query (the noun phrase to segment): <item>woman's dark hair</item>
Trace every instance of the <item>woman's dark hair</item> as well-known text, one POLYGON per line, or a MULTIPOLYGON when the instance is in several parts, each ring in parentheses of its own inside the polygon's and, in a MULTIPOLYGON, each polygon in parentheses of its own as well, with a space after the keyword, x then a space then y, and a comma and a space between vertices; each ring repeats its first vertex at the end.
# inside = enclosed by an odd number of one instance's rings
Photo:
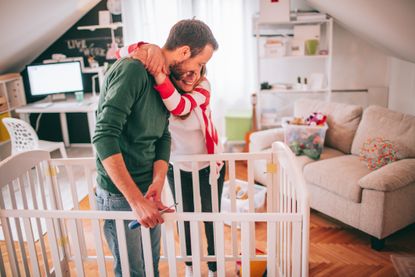
POLYGON ((164 47, 168 50, 174 50, 179 47, 186 45, 190 47, 191 53, 191 57, 198 55, 209 43, 212 47, 214 51, 218 49, 218 44, 211 31, 209 27, 203 22, 199 20, 193 19, 187 19, 177 22, 171 29, 169 35, 164 47))

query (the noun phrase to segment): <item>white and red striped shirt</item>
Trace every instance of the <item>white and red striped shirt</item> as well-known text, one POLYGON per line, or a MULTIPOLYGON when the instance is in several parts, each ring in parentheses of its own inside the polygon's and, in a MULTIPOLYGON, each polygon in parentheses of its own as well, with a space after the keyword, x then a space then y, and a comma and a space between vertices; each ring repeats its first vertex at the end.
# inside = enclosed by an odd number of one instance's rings
MULTIPOLYGON (((219 137, 211 116, 210 101, 210 84, 206 78, 205 78, 189 93, 180 94, 174 86, 168 76, 163 83, 154 87, 159 93, 166 107, 173 115, 178 116, 188 115, 191 111, 197 116, 205 142, 206 152, 203 153, 212 154, 221 153, 223 148, 219 140, 219 137)), ((191 120, 185 119, 181 119, 180 128, 174 128, 177 124, 177 120, 170 120, 171 129, 170 129, 173 142, 172 153, 172 158, 174 159, 175 154, 183 155, 184 154, 204 154, 202 153, 195 153, 190 150, 191 153, 184 153, 180 151, 182 153, 175 153, 174 141, 187 141, 179 138, 188 138, 186 131, 187 126, 189 131, 193 129, 191 122, 191 120)), ((145 43, 139 43, 124 47, 117 51, 117 56, 123 57, 127 56, 141 45, 145 43)), ((188 144, 197 144, 201 141, 191 141, 187 140, 188 144)), ((222 163, 218 164, 218 171, 223 164, 222 163)), ((196 149, 199 147, 189 147, 189 149, 196 149)), ((200 168, 202 168, 208 165, 207 163, 200 168)))

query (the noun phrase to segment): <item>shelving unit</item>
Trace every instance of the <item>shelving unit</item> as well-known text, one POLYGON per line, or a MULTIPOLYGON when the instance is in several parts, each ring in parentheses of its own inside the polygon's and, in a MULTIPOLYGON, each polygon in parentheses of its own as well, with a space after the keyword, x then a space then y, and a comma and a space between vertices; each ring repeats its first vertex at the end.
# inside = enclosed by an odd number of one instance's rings
POLYGON ((21 75, 17 73, 12 73, 10 74, 0 75, 0 146, 9 141, 9 137, 8 133, 1 120, 5 117, 12 117, 16 114, 14 112, 16 108, 26 105, 26 101, 23 83, 21 75))
POLYGON ((292 115, 293 111, 293 103, 298 99, 306 97, 310 98, 323 99, 330 101, 331 93, 331 81, 333 26, 333 20, 326 15, 318 14, 317 19, 299 20, 293 19, 288 22, 277 22, 263 21, 258 17, 253 18, 254 33, 257 44, 257 69, 258 93, 257 116, 259 129, 263 129, 280 126, 280 118, 292 115), (299 29, 313 28, 318 31, 319 48, 314 55, 305 55, 304 48, 299 50, 294 51, 294 44, 300 45, 305 42, 295 37, 295 32, 299 33, 299 29), (260 89, 262 83, 267 82, 277 88, 276 84, 285 85, 290 88, 285 89, 274 88, 268 89, 260 89), (272 44, 266 44, 267 40, 272 43, 277 41, 279 47, 278 52, 267 52, 266 47, 272 44), (322 86, 310 85, 310 78, 315 81, 315 75, 319 75, 322 86), (297 84, 298 76, 302 80, 302 85, 297 84), (308 79, 308 84, 304 85, 304 78, 308 79), (307 26, 305 27, 295 27, 297 26, 307 26))
POLYGON ((110 29, 115 30, 121 27, 123 27, 123 24, 120 22, 114 22, 116 23, 112 23, 104 25, 98 25, 80 26, 76 28, 79 30, 87 30, 94 31, 98 29, 110 29))

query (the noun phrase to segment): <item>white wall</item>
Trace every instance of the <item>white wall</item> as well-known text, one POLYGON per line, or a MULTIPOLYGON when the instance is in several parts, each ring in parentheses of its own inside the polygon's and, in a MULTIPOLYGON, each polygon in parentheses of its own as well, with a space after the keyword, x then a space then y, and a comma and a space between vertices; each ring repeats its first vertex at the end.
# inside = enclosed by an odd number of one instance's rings
POLYGON ((73 0, 69 1, 59 0, 0 0, 0 73, 19 72, 23 67, 34 59, 56 40, 94 6, 100 1, 98 0, 73 0))
POLYGON ((393 110, 415 115, 415 63, 412 63, 395 58, 390 58, 390 79, 389 108, 393 110))
POLYGON ((388 56, 381 51, 344 28, 335 22, 333 33, 333 53, 332 76, 332 89, 366 89, 369 87, 388 87, 388 56))

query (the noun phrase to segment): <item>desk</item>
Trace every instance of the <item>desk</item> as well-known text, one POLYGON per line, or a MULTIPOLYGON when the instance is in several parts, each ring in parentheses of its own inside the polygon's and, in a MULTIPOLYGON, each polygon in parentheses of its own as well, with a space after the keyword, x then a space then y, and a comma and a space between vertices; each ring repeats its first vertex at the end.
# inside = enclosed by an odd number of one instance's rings
POLYGON ((92 138, 94 134, 96 122, 96 117, 95 112, 98 107, 98 97, 94 97, 90 94, 84 94, 84 102, 77 102, 73 96, 67 96, 68 98, 64 101, 53 102, 50 106, 44 107, 37 107, 36 105, 38 102, 27 105, 16 109, 16 112, 20 114, 20 118, 28 122, 29 122, 29 113, 59 113, 62 133, 63 138, 65 146, 68 147, 70 146, 66 113, 85 113, 87 114, 89 133, 92 143, 92 138))

